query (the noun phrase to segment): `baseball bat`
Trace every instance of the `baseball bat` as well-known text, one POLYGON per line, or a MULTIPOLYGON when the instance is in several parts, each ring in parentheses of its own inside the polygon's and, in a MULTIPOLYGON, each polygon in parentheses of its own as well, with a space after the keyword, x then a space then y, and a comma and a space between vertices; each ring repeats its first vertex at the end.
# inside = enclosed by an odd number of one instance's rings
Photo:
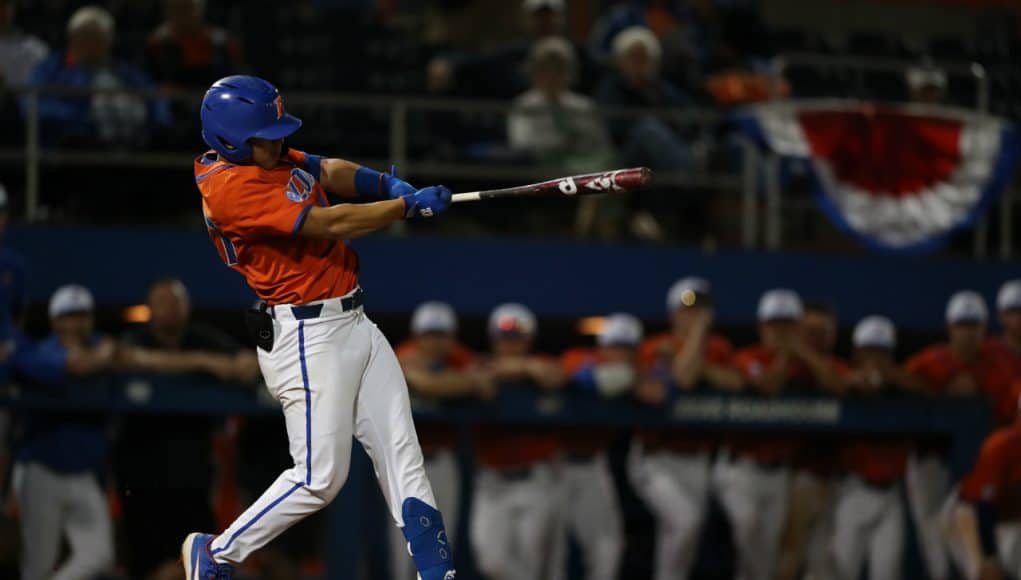
POLYGON ((451 202, 456 203, 502 198, 528 196, 546 196, 561 195, 571 197, 578 195, 588 195, 604 193, 614 193, 638 190, 648 185, 652 177, 652 171, 644 166, 603 172, 563 177, 538 183, 508 188, 460 193, 453 194, 451 202))

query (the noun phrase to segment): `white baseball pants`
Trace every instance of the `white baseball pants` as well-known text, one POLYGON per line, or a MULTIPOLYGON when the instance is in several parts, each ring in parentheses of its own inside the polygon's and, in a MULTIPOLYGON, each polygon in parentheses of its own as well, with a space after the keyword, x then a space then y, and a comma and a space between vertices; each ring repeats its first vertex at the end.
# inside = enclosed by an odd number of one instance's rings
POLYGON ((215 560, 236 565, 298 521, 329 504, 342 487, 348 474, 353 436, 357 438, 369 456, 394 521, 403 527, 402 504, 406 498, 415 497, 435 508, 436 503, 423 466, 422 456, 414 427, 406 384, 395 354, 381 332, 359 308, 343 313, 339 299, 324 300, 321 316, 297 321, 289 307, 275 307, 275 342, 271 352, 258 351, 260 367, 269 391, 282 404, 294 467, 286 470, 240 517, 210 544, 215 560))
POLYGON ((656 520, 657 524, 653 580, 683 580, 689 577, 697 554, 701 530, 707 513, 710 478, 710 455, 708 451, 695 454, 680 454, 667 451, 645 452, 640 442, 635 441, 630 450, 628 461, 629 478, 638 496, 644 501, 656 520))
MULTIPOLYGON (((983 557, 978 530, 977 516, 972 505, 959 499, 956 490, 947 501, 941 516, 941 527, 945 538, 949 556, 965 580, 978 580, 983 557)), ((1007 578, 1021 578, 1021 523, 1012 521, 996 524, 995 531, 998 559, 1007 578)))
POLYGON ((869 580, 897 580, 901 578, 905 531, 904 526, 904 510, 898 486, 882 489, 870 486, 856 476, 848 476, 841 485, 837 499, 831 548, 838 580, 858 580, 867 557, 869 580))
MULTIPOLYGON (((565 556, 568 534, 576 540, 582 552, 587 580, 616 580, 624 550, 624 536, 621 510, 606 456, 601 452, 589 461, 563 461, 561 518, 564 531, 558 541, 563 549, 558 555, 565 556)), ((566 563, 562 557, 554 565, 561 567, 558 578, 566 573, 566 563)))
MULTIPOLYGON (((453 450, 441 450, 424 462, 425 471, 429 481, 433 488, 437 504, 437 508, 443 515, 449 540, 452 545, 456 546, 460 496, 460 477, 457 460, 453 450)), ((391 559, 390 563, 392 580, 416 580, 418 572, 409 554, 406 540, 400 528, 395 527, 391 531, 390 537, 391 559)))
POLYGON ((105 496, 93 474, 61 474, 37 463, 18 463, 13 472, 13 488, 20 510, 22 538, 22 580, 90 580, 110 568, 114 562, 113 527, 105 496), (70 557, 56 570, 63 538, 65 533, 70 546, 70 557))
POLYGON ((767 468, 744 456, 733 457, 728 453, 721 453, 714 466, 713 479, 718 499, 730 522, 737 555, 737 567, 736 580, 771 580, 775 571, 781 537, 787 516, 788 484, 790 469, 786 467, 767 468))
POLYGON ((920 457, 913 453, 909 458, 905 481, 910 512, 917 534, 920 550, 927 568, 930 580, 946 580, 949 576, 949 560, 940 525, 940 513, 951 490, 950 474, 943 458, 937 455, 929 454, 920 457))
POLYGON ((483 468, 477 472, 470 527, 470 540, 479 570, 490 580, 546 580, 559 577, 554 557, 557 551, 556 533, 561 529, 560 518, 562 495, 552 465, 543 463, 533 466, 527 476, 510 478, 495 470, 483 468))

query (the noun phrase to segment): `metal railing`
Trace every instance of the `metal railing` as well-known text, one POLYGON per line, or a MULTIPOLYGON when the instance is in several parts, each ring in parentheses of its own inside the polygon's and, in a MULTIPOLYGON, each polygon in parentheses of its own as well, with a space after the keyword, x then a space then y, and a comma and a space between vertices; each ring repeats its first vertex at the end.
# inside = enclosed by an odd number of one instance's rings
MULTIPOLYGON (((775 57, 770 65, 774 80, 772 87, 775 95, 779 95, 780 86, 787 70, 793 66, 803 66, 821 69, 842 69, 854 72, 856 89, 861 96, 865 91, 865 76, 866 72, 906 73, 909 69, 923 65, 930 65, 940 69, 949 75, 971 78, 975 85, 974 110, 980 114, 988 114, 990 104, 991 80, 986 68, 980 63, 941 62, 923 63, 914 60, 883 58, 865 58, 842 55, 830 55, 802 52, 790 52, 775 57)), ((778 162, 774 155, 768 155, 765 164, 766 180, 766 247, 777 248, 782 244, 780 238, 782 214, 778 162)), ((999 222, 999 239, 998 256, 1002 259, 1013 258, 1013 206, 1021 200, 1014 181, 1002 194, 998 204, 999 222)), ((990 214, 986 213, 977 223, 974 229, 972 245, 972 256, 977 259, 987 258, 989 251, 990 214)))
MULTIPOLYGON (((543 180, 558 176, 554 169, 536 164, 513 164, 437 158, 419 154, 412 145, 413 138, 421 136, 413 126, 414 119, 431 115, 506 115, 513 109, 510 102, 496 101, 318 93, 293 93, 286 96, 289 110, 349 110, 385 118, 386 151, 385 158, 362 157, 358 152, 349 152, 355 161, 382 168, 396 163, 405 174, 420 179, 452 179, 519 182, 543 180)), ((24 116, 24 148, 0 149, 0 163, 20 163, 25 167, 25 215, 29 222, 41 220, 41 170, 47 166, 126 166, 157 169, 182 168, 196 151, 63 149, 44 145, 39 114, 40 95, 80 97, 101 94, 130 94, 143 99, 164 99, 181 105, 180 110, 196 111, 202 95, 196 92, 169 95, 156 91, 101 90, 48 86, 6 90, 13 91, 21 99, 24 116)), ((695 188, 740 196, 740 245, 745 248, 779 249, 784 241, 785 209, 778 159, 770 153, 763 159, 756 147, 747 140, 740 140, 740 168, 731 172, 713 172, 700 165, 690 172, 657 172, 656 185, 666 188, 695 188), (765 185, 760 205, 758 186, 761 175, 765 185)), ((719 112, 711 109, 651 109, 619 108, 598 111, 605 120, 651 117, 707 134, 724 120, 719 112)), ((865 61, 843 57, 796 54, 776 58, 773 69, 779 76, 788 65, 801 64, 837 67, 856 67, 863 70, 902 71, 916 63, 905 61, 865 61)), ((1019 197, 1012 189, 1003 195, 999 206, 1000 258, 1012 257, 1013 207, 1019 197)), ((972 74, 976 80, 976 106, 988 107, 989 79, 980 65, 953 67, 954 74, 972 74)), ((979 259, 988 255, 989 217, 985 216, 974 231, 973 255, 979 259)), ((197 114, 174 122, 194 125, 197 136, 197 114)))

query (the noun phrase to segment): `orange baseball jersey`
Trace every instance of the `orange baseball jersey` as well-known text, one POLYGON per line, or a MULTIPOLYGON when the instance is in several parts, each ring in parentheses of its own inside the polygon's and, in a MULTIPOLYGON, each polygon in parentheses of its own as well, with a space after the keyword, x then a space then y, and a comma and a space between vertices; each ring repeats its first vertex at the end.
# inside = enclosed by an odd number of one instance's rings
POLYGON ((986 340, 985 348, 998 352, 1009 361, 1014 379, 1021 379, 1021 351, 1015 350, 1007 346, 1001 337, 992 337, 986 340))
MULTIPOLYGON (((763 373, 774 361, 774 354, 763 345, 755 345, 738 351, 735 355, 734 360, 736 365, 745 377, 753 384, 757 384, 763 373)), ((803 384, 810 384, 813 379, 810 369, 797 361, 789 366, 787 379, 790 383, 803 384)), ((831 355, 826 355, 833 369, 841 376, 848 376, 851 372, 849 365, 838 357, 831 355)))
MULTIPOLYGON (((673 359, 681 350, 683 346, 683 341, 670 333, 663 333, 648 338, 640 345, 638 359, 640 368, 644 371, 650 371, 656 369, 669 371, 673 359)), ((733 347, 726 338, 712 333, 708 338, 704 347, 707 362, 721 365, 730 363, 732 357, 733 347)))
MULTIPOLYGON (((457 439, 456 429, 447 424, 435 422, 422 422, 416 420, 416 428, 421 448, 427 453, 456 447, 457 439)), ((465 371, 475 364, 475 355, 464 345, 456 343, 450 354, 442 364, 433 368, 438 371, 447 370, 465 371)), ((418 349, 418 341, 413 338, 400 343, 395 350, 397 356, 402 362, 416 356, 418 349)))
MULTIPOLYGON (((716 436, 699 433, 667 429, 636 429, 636 436, 640 438, 645 448, 651 451, 663 449, 682 454, 697 453, 711 449, 715 446, 716 436)), ((645 339, 640 347, 638 359, 640 369, 646 373, 670 374, 673 358, 683 349, 684 341, 669 333, 662 333, 645 339)), ((707 362, 718 365, 727 365, 731 363, 733 351, 731 343, 725 338, 711 333, 704 344, 704 355, 707 362)))
POLYGON ((912 444, 908 440, 873 438, 868 438, 863 440, 846 444, 840 447, 839 456, 839 463, 847 471, 856 475, 866 482, 876 485, 890 485, 902 479, 906 473, 908 457, 912 448, 912 444))
POLYGON ((294 150, 289 150, 272 171, 253 165, 236 165, 221 159, 212 150, 197 158, 194 164, 195 179, 202 196, 203 212, 211 240, 225 263, 241 273, 259 297, 270 305, 306 303, 345 295, 357 286, 358 257, 344 242, 298 237, 298 233, 312 207, 329 205, 325 193, 319 182, 319 157, 294 150))
MULTIPOLYGON (((489 424, 482 423, 474 429, 475 441, 475 451, 478 464, 484 467, 496 469, 512 469, 530 466, 540 462, 552 459, 556 456, 560 448, 559 440, 551 429, 542 427, 489 424)), ((532 357, 547 360, 552 359, 547 355, 533 354, 532 357)))
POLYGON ((993 502, 997 509, 998 519, 1013 519, 1021 517, 1021 425, 1013 423, 995 430, 984 442, 974 468, 960 483, 959 494, 962 499, 975 503, 985 501, 993 502))
POLYGON ((931 391, 938 393, 945 391, 953 379, 963 372, 968 372, 973 375, 981 391, 994 407, 995 415, 1000 423, 1008 423, 1017 413, 1017 398, 1012 396, 1012 371, 1010 363, 995 347, 984 345, 977 359, 971 363, 966 363, 959 358, 947 344, 941 344, 929 347, 913 356, 905 364, 906 370, 924 380, 931 391))
MULTIPOLYGON (((568 453, 580 455, 592 455, 605 449, 611 444, 618 433, 617 429, 593 427, 565 427, 558 428, 557 432, 562 448, 568 453)), ((573 348, 564 352, 561 356, 561 363, 566 373, 575 386, 579 386, 576 375, 586 369, 598 366, 604 362, 599 350, 587 348, 573 348)))

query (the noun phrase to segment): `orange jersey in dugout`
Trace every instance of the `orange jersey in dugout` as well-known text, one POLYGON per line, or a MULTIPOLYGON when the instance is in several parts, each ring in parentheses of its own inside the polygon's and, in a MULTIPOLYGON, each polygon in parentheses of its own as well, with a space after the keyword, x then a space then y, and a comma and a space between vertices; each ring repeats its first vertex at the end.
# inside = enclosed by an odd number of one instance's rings
POLYGON ((306 238, 297 235, 312 206, 328 206, 326 194, 319 182, 320 157, 289 149, 274 169, 267 170, 255 165, 237 165, 219 158, 212 150, 197 158, 194 163, 195 179, 202 196, 203 212, 211 240, 225 263, 242 274, 259 297, 270 305, 307 303, 345 295, 357 286, 358 255, 341 241, 306 238))

